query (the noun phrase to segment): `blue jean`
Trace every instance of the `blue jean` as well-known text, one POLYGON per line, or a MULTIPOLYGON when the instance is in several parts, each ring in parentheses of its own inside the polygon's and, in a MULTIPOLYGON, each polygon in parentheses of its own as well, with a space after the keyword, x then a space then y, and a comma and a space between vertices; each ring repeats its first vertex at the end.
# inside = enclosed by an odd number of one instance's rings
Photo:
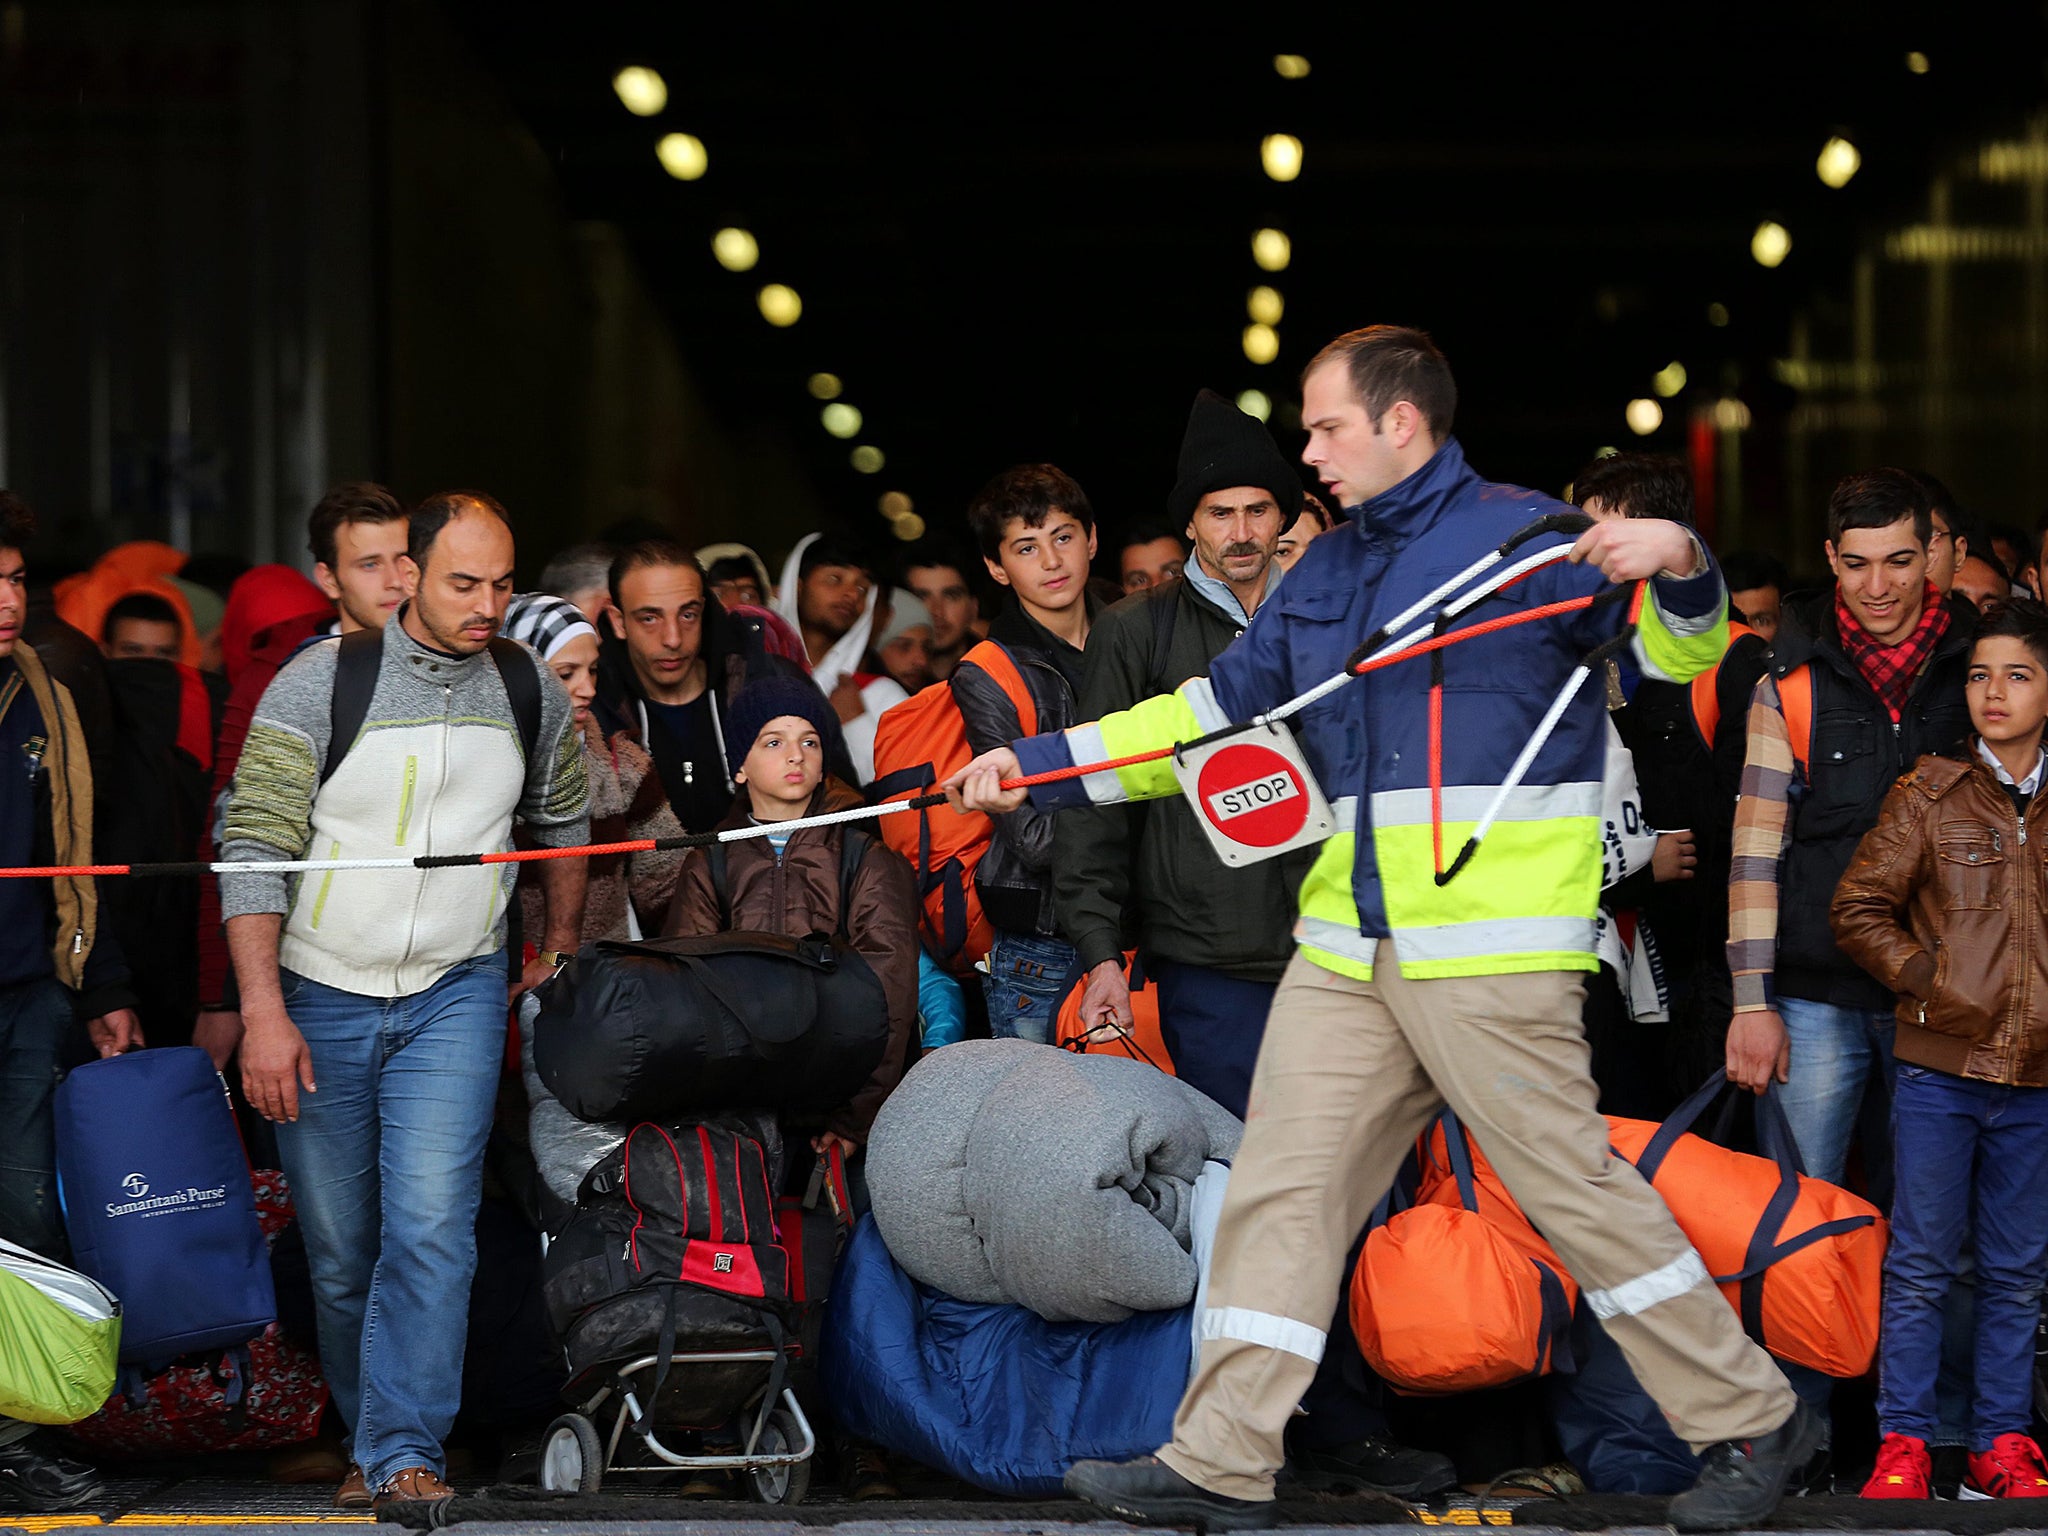
POLYGON ((1065 984, 1078 961, 1074 948, 1063 940, 997 930, 983 982, 991 1033, 996 1038, 1014 1038, 1053 1044, 1053 1031, 1065 984))
POLYGON ((1891 1243, 1885 1261, 1878 1412, 1882 1431, 1934 1439, 1937 1423, 1935 1399, 1948 1290, 1966 1241, 1974 1237, 1976 1284, 1969 1447, 1982 1453, 1999 1434, 2030 1432, 2035 1337, 2048 1270, 2048 1089, 2011 1087, 1976 1081, 1918 1066, 1902 1066, 1897 1074, 1892 1118, 1897 1174, 1891 1243))
POLYGON ((64 1236, 56 1190, 53 1096, 62 1075, 61 1051, 73 1018, 72 996, 51 977, 0 987, 0 1237, 54 1258, 64 1256, 64 1236))
POLYGON ((1245 1116, 1252 1076, 1276 984, 1239 979, 1208 967, 1163 960, 1147 960, 1147 969, 1158 988, 1161 1035, 1173 1060, 1176 1075, 1240 1119, 1245 1116))
POLYGON ((503 1057, 507 1015, 505 962, 501 953, 458 964, 423 992, 387 1000, 350 993, 284 972, 284 1000, 310 1051, 318 1092, 300 1095, 300 1119, 278 1126, 279 1146, 303 1231, 316 1301, 322 1360, 336 1406, 353 1434, 353 1453, 373 1489, 407 1467, 446 1469, 442 1446, 459 1406, 483 1159, 503 1057))
POLYGON ((1778 1092, 1807 1172, 1812 1177, 1838 1185, 1845 1177, 1848 1152, 1868 1082, 1874 1071, 1888 1087, 1892 1071, 1893 1016, 1889 1010, 1861 1010, 1796 998, 1781 998, 1779 1007, 1790 1045, 1789 1081, 1778 1092))

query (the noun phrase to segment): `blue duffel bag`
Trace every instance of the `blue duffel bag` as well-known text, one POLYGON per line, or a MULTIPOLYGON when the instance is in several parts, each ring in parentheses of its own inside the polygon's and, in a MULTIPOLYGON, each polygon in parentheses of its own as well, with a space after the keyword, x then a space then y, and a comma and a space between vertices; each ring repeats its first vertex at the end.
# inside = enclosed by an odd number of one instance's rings
POLYGON ((1141 1313, 1117 1323, 1050 1323, 1024 1307, 960 1302, 911 1280, 893 1261, 871 1216, 859 1223, 835 1275, 822 1348, 821 1380, 840 1425, 854 1437, 902 1454, 993 1493, 1013 1496, 1058 1495, 1065 1470, 1082 1458, 1120 1460, 1150 1453, 1168 1441, 1191 1366, 1191 1308, 1141 1313))
POLYGON ((90 1063, 73 1070, 55 1092, 54 1112, 60 1201, 76 1267, 114 1293, 122 1305, 121 1362, 157 1365, 185 1352, 231 1347, 254 1339, 276 1318, 268 1249, 256 1215, 250 1168, 223 1082, 203 1048, 184 1046, 149 1049, 90 1063))

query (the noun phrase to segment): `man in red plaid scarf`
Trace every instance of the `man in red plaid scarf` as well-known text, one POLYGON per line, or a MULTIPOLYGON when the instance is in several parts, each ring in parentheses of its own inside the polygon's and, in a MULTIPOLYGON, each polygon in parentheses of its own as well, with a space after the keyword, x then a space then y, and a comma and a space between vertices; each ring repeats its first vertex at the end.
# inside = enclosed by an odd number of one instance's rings
MULTIPOLYGON (((1894 995, 1838 950, 1828 922, 1832 895, 1861 837, 1876 821, 1889 786, 1923 754, 1949 751, 1967 740, 1971 725, 1963 692, 1977 615, 1966 601, 1942 598, 1927 576, 1932 513, 1925 486, 1903 470, 1881 469, 1842 479, 1830 499, 1827 556, 1836 578, 1833 590, 1788 602, 1771 650, 1750 652, 1756 672, 1732 846, 1728 954, 1735 1010, 1725 1049, 1728 1079, 1758 1093, 1776 1081, 1808 1174, 1841 1183, 1867 1082, 1874 1072, 1890 1084, 1894 995)), ((1889 1145, 1865 1145, 1863 1161, 1879 1203, 1889 1205, 1889 1145)), ((1825 1415, 1827 1379, 1800 1372, 1793 1385, 1825 1415)))

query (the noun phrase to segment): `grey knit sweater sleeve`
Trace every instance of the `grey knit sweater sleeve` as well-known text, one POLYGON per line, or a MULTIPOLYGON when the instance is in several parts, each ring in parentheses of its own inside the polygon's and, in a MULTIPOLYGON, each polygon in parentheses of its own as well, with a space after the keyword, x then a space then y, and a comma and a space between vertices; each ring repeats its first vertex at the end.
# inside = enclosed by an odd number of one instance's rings
MULTIPOLYGON (((307 647, 277 672, 255 709, 227 802, 222 850, 223 859, 236 862, 285 862, 308 857, 312 803, 329 744, 332 694, 339 641, 328 641, 307 647)), ((284 874, 246 873, 220 876, 222 918, 259 913, 287 913, 295 880, 284 874)))
POLYGON ((589 786, 580 733, 573 728, 573 705, 563 684, 546 663, 529 650, 528 655, 541 680, 542 720, 533 758, 527 765, 526 785, 517 814, 538 845, 550 847, 574 847, 589 842, 589 786))

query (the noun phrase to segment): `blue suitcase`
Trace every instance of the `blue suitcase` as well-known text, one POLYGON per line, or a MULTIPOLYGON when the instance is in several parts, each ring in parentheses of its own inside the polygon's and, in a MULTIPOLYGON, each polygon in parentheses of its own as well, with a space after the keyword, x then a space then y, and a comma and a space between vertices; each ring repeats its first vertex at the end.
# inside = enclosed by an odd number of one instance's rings
POLYGON ((123 1307, 121 1362, 155 1365, 187 1352, 240 1345, 258 1336, 277 1316, 268 1252, 256 1213, 249 1166, 223 1081, 204 1050, 188 1046, 144 1050, 87 1064, 73 1071, 55 1092, 59 1196, 76 1267, 112 1291, 123 1307))

